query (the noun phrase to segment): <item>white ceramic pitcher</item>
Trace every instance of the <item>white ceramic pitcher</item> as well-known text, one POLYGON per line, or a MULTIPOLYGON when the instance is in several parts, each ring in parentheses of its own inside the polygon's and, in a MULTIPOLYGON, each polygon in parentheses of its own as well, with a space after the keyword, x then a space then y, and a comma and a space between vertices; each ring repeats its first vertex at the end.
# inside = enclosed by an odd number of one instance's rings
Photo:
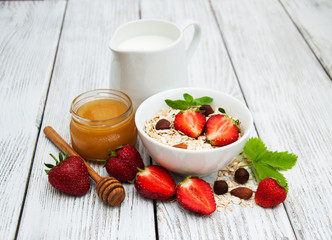
POLYGON ((201 29, 198 23, 188 20, 184 23, 181 29, 174 24, 163 20, 149 19, 147 20, 139 20, 127 23, 119 27, 115 32, 109 44, 110 49, 113 51, 113 55, 111 81, 111 87, 122 91, 128 94, 136 107, 146 98, 158 92, 168 89, 188 86, 187 73, 187 65, 199 42, 201 35, 201 29), (183 31, 191 25, 195 28, 192 39, 186 48, 185 44, 183 31))

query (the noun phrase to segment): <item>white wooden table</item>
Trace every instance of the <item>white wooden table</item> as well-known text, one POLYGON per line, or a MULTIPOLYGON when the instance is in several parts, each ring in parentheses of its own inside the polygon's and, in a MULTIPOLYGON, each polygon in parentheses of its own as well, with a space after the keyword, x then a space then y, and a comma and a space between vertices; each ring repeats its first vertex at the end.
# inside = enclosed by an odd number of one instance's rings
MULTIPOLYGON (((55 1, 20 1, 0 2, 0 235, 0 239, 264 239, 332 239, 332 81, 332 0, 101 0, 59 0, 55 1), (213 88, 232 95, 247 104, 254 117, 255 132, 271 150, 290 151, 299 156, 296 166, 285 174, 289 182, 290 188, 286 201, 277 207, 269 209, 233 206, 233 211, 214 212, 212 216, 202 217, 184 210, 176 202, 150 201, 142 198, 131 184, 125 184, 126 198, 120 207, 111 207, 102 203, 96 194, 94 182, 88 193, 81 197, 72 197, 54 190, 48 182, 43 163, 51 161, 49 153, 57 154, 58 149, 46 139, 42 130, 47 124, 52 126, 69 142, 70 105, 73 98, 84 91, 99 88, 110 88, 110 70, 112 55, 108 47, 108 42, 116 28, 122 23, 140 18, 162 18, 179 24, 186 19, 194 19, 200 23, 204 31, 202 40, 188 67, 191 86, 213 88)), ((141 145, 139 149, 148 165, 151 160, 141 145)), ((107 173, 101 166, 92 165, 104 177, 107 173)), ((216 173, 208 178, 215 179, 216 173)))

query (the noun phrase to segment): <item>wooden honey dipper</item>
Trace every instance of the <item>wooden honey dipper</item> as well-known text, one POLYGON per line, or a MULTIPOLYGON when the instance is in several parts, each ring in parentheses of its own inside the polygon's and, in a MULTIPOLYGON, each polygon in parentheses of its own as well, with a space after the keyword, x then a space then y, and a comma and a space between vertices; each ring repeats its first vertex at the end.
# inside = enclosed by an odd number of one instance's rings
MULTIPOLYGON (((99 198, 105 203, 114 206, 121 204, 125 198, 125 191, 121 183, 116 179, 112 177, 102 177, 92 168, 89 165, 85 160, 84 162, 90 176, 96 183, 96 188, 99 198)), ((79 156, 63 138, 50 126, 47 126, 44 128, 44 132, 48 139, 52 142, 62 151, 70 156, 79 156)))

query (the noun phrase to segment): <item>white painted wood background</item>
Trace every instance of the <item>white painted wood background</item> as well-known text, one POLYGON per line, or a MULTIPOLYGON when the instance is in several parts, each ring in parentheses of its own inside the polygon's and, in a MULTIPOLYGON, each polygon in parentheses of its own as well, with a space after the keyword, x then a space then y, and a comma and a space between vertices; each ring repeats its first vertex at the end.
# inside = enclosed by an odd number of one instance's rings
MULTIPOLYGON (((61 0, 39 2, 0 2, 0 212, 0 239, 236 239, 332 239, 331 175, 332 137, 332 84, 331 80, 332 66, 332 3, 326 0, 287 1, 267 0, 116 0, 61 0), (179 24, 186 19, 194 19, 203 26, 203 38, 188 67, 190 85, 214 88, 232 95, 247 104, 253 114, 257 134, 272 150, 287 150, 300 156, 297 165, 286 174, 291 189, 285 203, 272 209, 233 207, 233 211, 216 212, 210 217, 201 217, 180 208, 176 202, 158 201, 149 201, 139 196, 131 184, 125 184, 126 198, 120 207, 110 207, 103 204, 96 195, 94 182, 86 196, 74 198, 53 189, 48 182, 43 163, 52 161, 48 154, 59 152, 45 137, 41 131, 45 125, 51 125, 69 142, 69 109, 72 99, 81 92, 97 88, 108 88, 112 55, 107 46, 114 30, 121 24, 140 18, 163 18, 179 24)), ((138 145, 145 161, 149 165, 150 159, 143 147, 138 145)), ((102 176, 107 172, 100 166, 92 165, 102 176)), ((216 176, 212 174, 206 180, 213 181, 216 176)))
POLYGON ((0 239, 10 239, 14 237, 18 224, 25 196, 25 190, 29 180, 29 172, 33 161, 35 146, 37 142, 43 110, 47 96, 47 91, 51 76, 62 23, 63 13, 65 9, 65 2, 49 2, 45 3, 35 2, 0 2, 0 109, 1 113, 0 124, 0 194, 0 239))

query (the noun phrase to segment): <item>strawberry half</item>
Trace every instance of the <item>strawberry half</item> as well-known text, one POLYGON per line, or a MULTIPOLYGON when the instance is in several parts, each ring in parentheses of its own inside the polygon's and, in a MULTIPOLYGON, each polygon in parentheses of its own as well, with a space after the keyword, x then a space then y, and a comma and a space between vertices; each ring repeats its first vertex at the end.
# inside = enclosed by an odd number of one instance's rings
POLYGON ((255 194, 255 202, 259 205, 266 208, 275 206, 281 203, 286 199, 287 195, 285 188, 281 187, 277 182, 276 180, 269 178, 264 178, 259 184, 257 190, 255 194))
POLYGON ((52 154, 51 156, 56 162, 56 166, 49 164, 45 163, 46 167, 52 168, 49 170, 45 170, 48 175, 48 179, 51 185, 55 188, 63 192, 73 195, 80 196, 85 194, 89 190, 90 186, 90 181, 88 173, 87 168, 82 158, 78 156, 74 156, 68 157, 67 154, 64 160, 60 152, 59 157, 59 162, 52 154))
POLYGON ((175 194, 175 190, 176 186, 174 179, 168 171, 162 167, 156 165, 152 165, 145 168, 143 171, 141 168, 137 174, 136 179, 134 184, 136 189, 143 197, 151 199, 160 200, 165 200, 171 198, 175 194))
POLYGON ((232 119, 228 118, 223 115, 215 115, 211 117, 207 120, 206 127, 206 137, 210 144, 214 146, 224 146, 230 144, 238 140, 239 135, 239 131, 237 125, 232 123, 232 119))
POLYGON ((201 135, 204 129, 205 124, 206 122, 206 118, 203 114, 199 112, 195 112, 190 110, 186 110, 186 111, 178 113, 175 117, 174 122, 174 126, 176 130, 183 132, 187 136, 195 138, 201 135))
POLYGON ((176 195, 177 193, 177 199, 180 204, 185 208, 191 211, 201 213, 207 215, 213 213, 216 209, 216 204, 213 193, 212 189, 209 183, 199 178, 189 176, 182 182, 178 184, 176 195))

